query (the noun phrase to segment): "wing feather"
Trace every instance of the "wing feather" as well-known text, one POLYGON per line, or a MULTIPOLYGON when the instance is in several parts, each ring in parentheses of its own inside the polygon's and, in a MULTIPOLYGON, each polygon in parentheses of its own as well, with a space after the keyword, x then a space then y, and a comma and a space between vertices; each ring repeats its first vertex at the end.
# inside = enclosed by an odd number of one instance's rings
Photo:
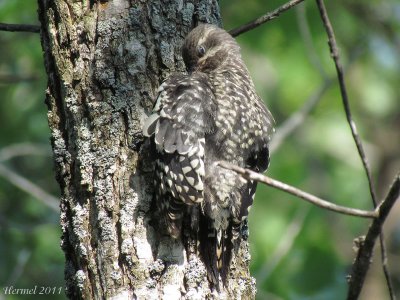
POLYGON ((204 157, 205 135, 213 130, 214 124, 209 120, 213 120, 212 115, 215 111, 214 102, 214 95, 208 84, 205 75, 197 74, 192 76, 184 75, 177 75, 169 77, 161 86, 153 112, 144 122, 143 131, 144 136, 153 136, 160 156, 160 161, 157 165, 158 170, 157 174, 162 174, 160 178, 163 188, 162 193, 169 193, 185 203, 190 204, 201 202, 204 197, 204 157))

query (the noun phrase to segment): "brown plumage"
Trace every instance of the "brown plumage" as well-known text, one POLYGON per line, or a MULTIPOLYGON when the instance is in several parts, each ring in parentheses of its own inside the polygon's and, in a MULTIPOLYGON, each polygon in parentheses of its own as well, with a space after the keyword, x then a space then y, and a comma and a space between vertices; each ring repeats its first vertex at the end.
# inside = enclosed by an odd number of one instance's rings
POLYGON ((208 271, 210 281, 218 287, 220 276, 224 283, 228 275, 231 256, 239 239, 247 237, 241 228, 245 227, 249 208, 252 204, 256 186, 255 182, 245 180, 235 172, 215 166, 214 162, 223 160, 257 171, 263 171, 268 167, 269 161, 268 143, 273 126, 273 118, 263 102, 256 93, 252 80, 240 54, 240 47, 227 32, 213 25, 203 24, 188 33, 183 46, 182 55, 189 74, 172 75, 160 86, 158 98, 152 114, 146 121, 143 130, 146 136, 153 136, 158 153, 155 182, 158 187, 156 199, 158 208, 166 222, 169 234, 176 238, 180 236, 182 218, 189 206, 198 205, 201 213, 198 231, 201 257, 208 271))

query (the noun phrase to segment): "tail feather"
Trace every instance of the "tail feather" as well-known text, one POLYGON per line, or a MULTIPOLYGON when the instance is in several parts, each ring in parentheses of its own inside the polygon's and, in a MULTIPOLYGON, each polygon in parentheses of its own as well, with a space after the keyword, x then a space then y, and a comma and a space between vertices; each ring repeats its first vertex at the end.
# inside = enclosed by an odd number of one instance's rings
POLYGON ((184 205, 181 201, 174 198, 169 194, 164 195, 166 200, 163 205, 159 207, 160 216, 157 216, 163 219, 160 223, 160 229, 161 231, 165 230, 165 225, 169 235, 176 239, 177 239, 181 236, 182 228, 182 221, 184 210, 184 205))
POLYGON ((232 253, 233 244, 232 243, 232 227, 230 224, 226 230, 215 228, 212 220, 205 216, 201 216, 199 227, 200 254, 207 270, 209 281, 219 290, 220 277, 224 286, 226 285, 232 253))

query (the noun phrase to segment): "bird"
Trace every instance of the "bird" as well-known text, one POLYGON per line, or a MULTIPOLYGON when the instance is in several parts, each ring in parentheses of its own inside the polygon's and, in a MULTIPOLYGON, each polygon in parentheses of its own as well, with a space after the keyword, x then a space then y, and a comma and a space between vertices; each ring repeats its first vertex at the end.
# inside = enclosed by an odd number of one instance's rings
POLYGON ((236 41, 227 31, 211 24, 200 24, 189 32, 183 43, 182 56, 187 72, 170 74, 159 87, 154 107, 151 114, 143 123, 143 136, 151 137, 156 149, 154 181, 156 191, 155 196, 156 206, 160 217, 158 221, 163 223, 171 237, 178 239, 182 233, 182 220, 195 206, 199 212, 197 232, 200 256, 207 270, 209 281, 218 288, 220 281, 225 285, 228 277, 232 254, 241 239, 247 239, 247 219, 250 208, 253 203, 257 182, 245 179, 234 171, 221 167, 217 162, 224 161, 259 172, 264 172, 269 164, 269 145, 274 125, 274 119, 263 101, 257 94, 249 72, 241 56, 240 47, 236 41))

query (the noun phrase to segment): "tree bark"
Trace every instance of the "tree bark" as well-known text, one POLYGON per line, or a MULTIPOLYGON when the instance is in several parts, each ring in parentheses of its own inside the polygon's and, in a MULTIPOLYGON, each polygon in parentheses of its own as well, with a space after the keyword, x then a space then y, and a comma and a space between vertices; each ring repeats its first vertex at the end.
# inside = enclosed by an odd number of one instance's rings
POLYGON ((66 258, 65 275, 68 298, 76 299, 253 299, 255 294, 255 280, 248 275, 249 255, 247 242, 242 242, 238 256, 233 258, 230 278, 219 294, 209 286, 205 268, 194 250, 196 243, 189 231, 185 232, 186 244, 161 235, 151 226, 158 220, 152 220, 153 168, 153 158, 141 132, 142 121, 151 110, 157 88, 162 80, 172 72, 184 70, 180 49, 183 39, 197 21, 217 24, 221 22, 217 0, 160 1, 104 0, 38 0, 42 43, 48 80, 46 100, 57 179, 62 190, 61 207, 62 248, 66 258))

